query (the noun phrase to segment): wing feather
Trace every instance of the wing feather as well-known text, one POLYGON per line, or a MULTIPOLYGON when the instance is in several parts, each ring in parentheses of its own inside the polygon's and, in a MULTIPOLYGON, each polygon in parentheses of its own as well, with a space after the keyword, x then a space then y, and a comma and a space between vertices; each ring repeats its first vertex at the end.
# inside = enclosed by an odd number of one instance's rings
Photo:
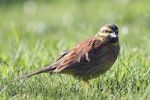
POLYGON ((84 62, 89 62, 91 58, 91 54, 90 52, 92 51, 100 45, 100 43, 96 43, 95 38, 92 38, 88 39, 82 42, 69 51, 66 53, 68 54, 66 54, 55 63, 59 63, 57 67, 54 71, 55 72, 59 72, 68 71, 69 73, 69 69, 72 67, 76 67, 83 63, 84 62))

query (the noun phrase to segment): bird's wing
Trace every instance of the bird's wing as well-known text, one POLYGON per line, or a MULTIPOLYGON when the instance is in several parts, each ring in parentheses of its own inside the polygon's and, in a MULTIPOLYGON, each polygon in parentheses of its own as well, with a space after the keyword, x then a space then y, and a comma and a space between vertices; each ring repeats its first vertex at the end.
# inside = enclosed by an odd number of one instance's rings
POLYGON ((77 66, 86 61, 87 62, 89 62, 91 57, 93 54, 90 52, 92 51, 101 44, 99 42, 97 43, 94 38, 89 38, 91 39, 88 39, 82 42, 73 48, 69 51, 66 53, 68 54, 66 54, 55 62, 54 65, 56 65, 55 67, 56 69, 52 71, 55 73, 60 72, 71 66, 75 66, 73 65, 77 66))

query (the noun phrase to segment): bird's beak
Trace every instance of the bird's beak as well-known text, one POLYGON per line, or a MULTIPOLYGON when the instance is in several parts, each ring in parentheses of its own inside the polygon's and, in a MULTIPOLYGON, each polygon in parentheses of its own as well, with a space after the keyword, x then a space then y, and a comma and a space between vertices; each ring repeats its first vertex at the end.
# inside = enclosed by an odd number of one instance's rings
POLYGON ((108 35, 113 38, 114 38, 118 37, 116 33, 114 32, 113 32, 108 35))

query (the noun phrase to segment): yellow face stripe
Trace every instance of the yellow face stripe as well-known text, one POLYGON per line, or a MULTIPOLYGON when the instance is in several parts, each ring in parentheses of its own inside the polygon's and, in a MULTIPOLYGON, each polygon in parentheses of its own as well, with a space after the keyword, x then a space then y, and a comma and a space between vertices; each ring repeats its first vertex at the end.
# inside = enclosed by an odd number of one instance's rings
POLYGON ((101 36, 102 37, 106 37, 110 34, 106 33, 101 33, 100 37, 101 36))
POLYGON ((98 36, 98 39, 103 42, 106 36, 107 37, 110 34, 106 33, 104 30, 106 30, 112 32, 112 29, 111 28, 107 27, 106 26, 101 28, 101 30, 98 36), (103 31, 104 31, 104 32, 103 31))
POLYGON ((106 33, 101 33, 99 37, 100 42, 101 41, 104 41, 104 38, 108 36, 108 34, 106 33))
POLYGON ((113 30, 107 27, 104 27, 100 30, 106 30, 111 31, 113 30))
POLYGON ((103 42, 104 41, 103 37, 99 37, 99 40, 103 42))

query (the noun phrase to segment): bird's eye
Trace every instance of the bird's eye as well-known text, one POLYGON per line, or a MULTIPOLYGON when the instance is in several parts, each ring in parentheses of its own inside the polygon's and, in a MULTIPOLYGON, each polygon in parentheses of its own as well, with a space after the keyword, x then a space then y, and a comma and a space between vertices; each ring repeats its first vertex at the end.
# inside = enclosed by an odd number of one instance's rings
POLYGON ((108 33, 108 30, 105 30, 106 33, 108 33))
POLYGON ((113 31, 106 30, 102 30, 102 33, 111 33, 113 31))
POLYGON ((108 30, 104 30, 101 32, 105 33, 108 33, 108 30))
POLYGON ((105 33, 110 33, 112 32, 108 30, 104 30, 105 33))

